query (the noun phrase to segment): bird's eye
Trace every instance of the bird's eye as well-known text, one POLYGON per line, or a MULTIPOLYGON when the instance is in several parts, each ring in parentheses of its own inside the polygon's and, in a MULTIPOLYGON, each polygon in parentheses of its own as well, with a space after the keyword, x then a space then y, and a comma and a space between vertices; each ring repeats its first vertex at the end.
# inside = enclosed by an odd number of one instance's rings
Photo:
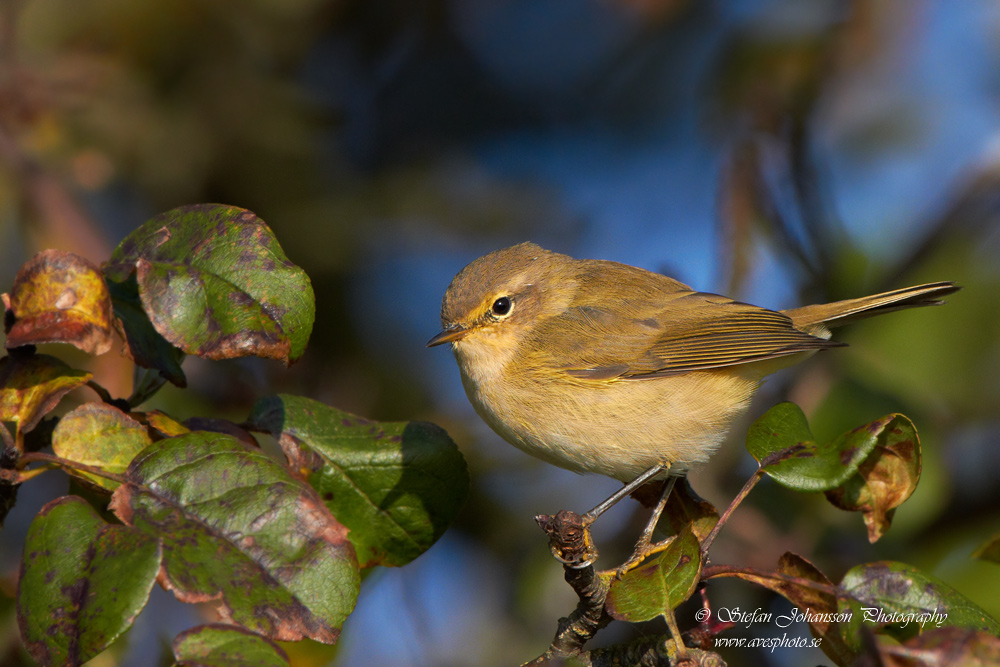
POLYGON ((494 315, 502 317, 510 313, 512 306, 512 302, 508 297, 504 296, 497 299, 493 304, 491 310, 494 315))

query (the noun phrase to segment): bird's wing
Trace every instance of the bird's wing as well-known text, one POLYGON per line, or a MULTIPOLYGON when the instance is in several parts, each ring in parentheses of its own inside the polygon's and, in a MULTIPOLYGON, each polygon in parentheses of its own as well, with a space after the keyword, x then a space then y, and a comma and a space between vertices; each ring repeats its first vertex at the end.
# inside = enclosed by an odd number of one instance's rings
POLYGON ((545 321, 535 332, 539 341, 528 349, 552 350, 547 341, 559 339, 559 359, 543 351, 535 361, 560 368, 572 376, 583 379, 646 379, 748 363, 841 345, 796 329, 787 315, 716 295, 685 290, 678 290, 653 303, 646 299, 630 303, 573 305, 562 313, 545 321))

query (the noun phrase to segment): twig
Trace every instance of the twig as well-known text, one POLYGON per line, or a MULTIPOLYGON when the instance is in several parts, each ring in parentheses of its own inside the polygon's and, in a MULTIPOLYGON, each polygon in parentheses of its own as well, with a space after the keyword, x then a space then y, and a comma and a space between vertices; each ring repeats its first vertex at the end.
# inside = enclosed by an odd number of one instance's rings
POLYGON ((33 452, 23 455, 20 459, 18 465, 22 467, 32 462, 38 461, 56 465, 65 468, 70 468, 95 475, 100 477, 121 483, 125 483, 129 480, 123 475, 109 472, 101 468, 73 461, 56 456, 40 452, 33 452))
POLYGON ((737 495, 726 509, 710 532, 701 543, 701 550, 703 562, 711 545, 722 527, 728 520, 731 515, 746 497, 763 476, 763 464, 747 481, 737 495))

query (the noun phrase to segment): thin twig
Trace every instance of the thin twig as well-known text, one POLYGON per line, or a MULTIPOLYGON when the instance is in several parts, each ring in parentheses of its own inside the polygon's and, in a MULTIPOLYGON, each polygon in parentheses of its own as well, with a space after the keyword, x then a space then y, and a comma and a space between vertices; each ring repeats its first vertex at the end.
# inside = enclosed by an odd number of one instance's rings
POLYGON ((73 461, 56 456, 40 452, 33 452, 25 454, 21 457, 18 463, 20 468, 32 462, 38 461, 93 474, 100 477, 121 483, 125 483, 129 480, 123 475, 109 472, 101 468, 73 461))
POLYGON ((710 532, 702 542, 701 549, 703 560, 705 555, 722 527, 728 520, 731 515, 746 497, 763 476, 763 469, 761 466, 747 481, 737 495, 726 509, 710 532))

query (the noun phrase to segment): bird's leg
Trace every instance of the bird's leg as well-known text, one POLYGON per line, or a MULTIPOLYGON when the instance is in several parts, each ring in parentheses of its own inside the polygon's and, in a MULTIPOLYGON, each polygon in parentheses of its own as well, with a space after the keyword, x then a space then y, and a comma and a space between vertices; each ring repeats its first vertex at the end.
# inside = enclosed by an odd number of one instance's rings
POLYGON ((619 567, 615 576, 620 579, 624 574, 638 565, 648 556, 663 550, 669 546, 675 537, 673 536, 652 545, 652 536, 658 522, 664 510, 676 481, 677 477, 669 477, 666 481, 659 500, 652 513, 638 541, 632 554, 626 562, 619 567))
MULTIPOLYGON (((624 485, 620 490, 616 492, 582 516, 583 523, 586 527, 594 522, 597 518, 616 504, 622 499, 630 494, 651 479, 662 472, 670 469, 671 465, 668 461, 667 463, 657 464, 651 467, 642 473, 634 480, 624 485)), ((672 483, 668 485, 672 488, 672 483)))

